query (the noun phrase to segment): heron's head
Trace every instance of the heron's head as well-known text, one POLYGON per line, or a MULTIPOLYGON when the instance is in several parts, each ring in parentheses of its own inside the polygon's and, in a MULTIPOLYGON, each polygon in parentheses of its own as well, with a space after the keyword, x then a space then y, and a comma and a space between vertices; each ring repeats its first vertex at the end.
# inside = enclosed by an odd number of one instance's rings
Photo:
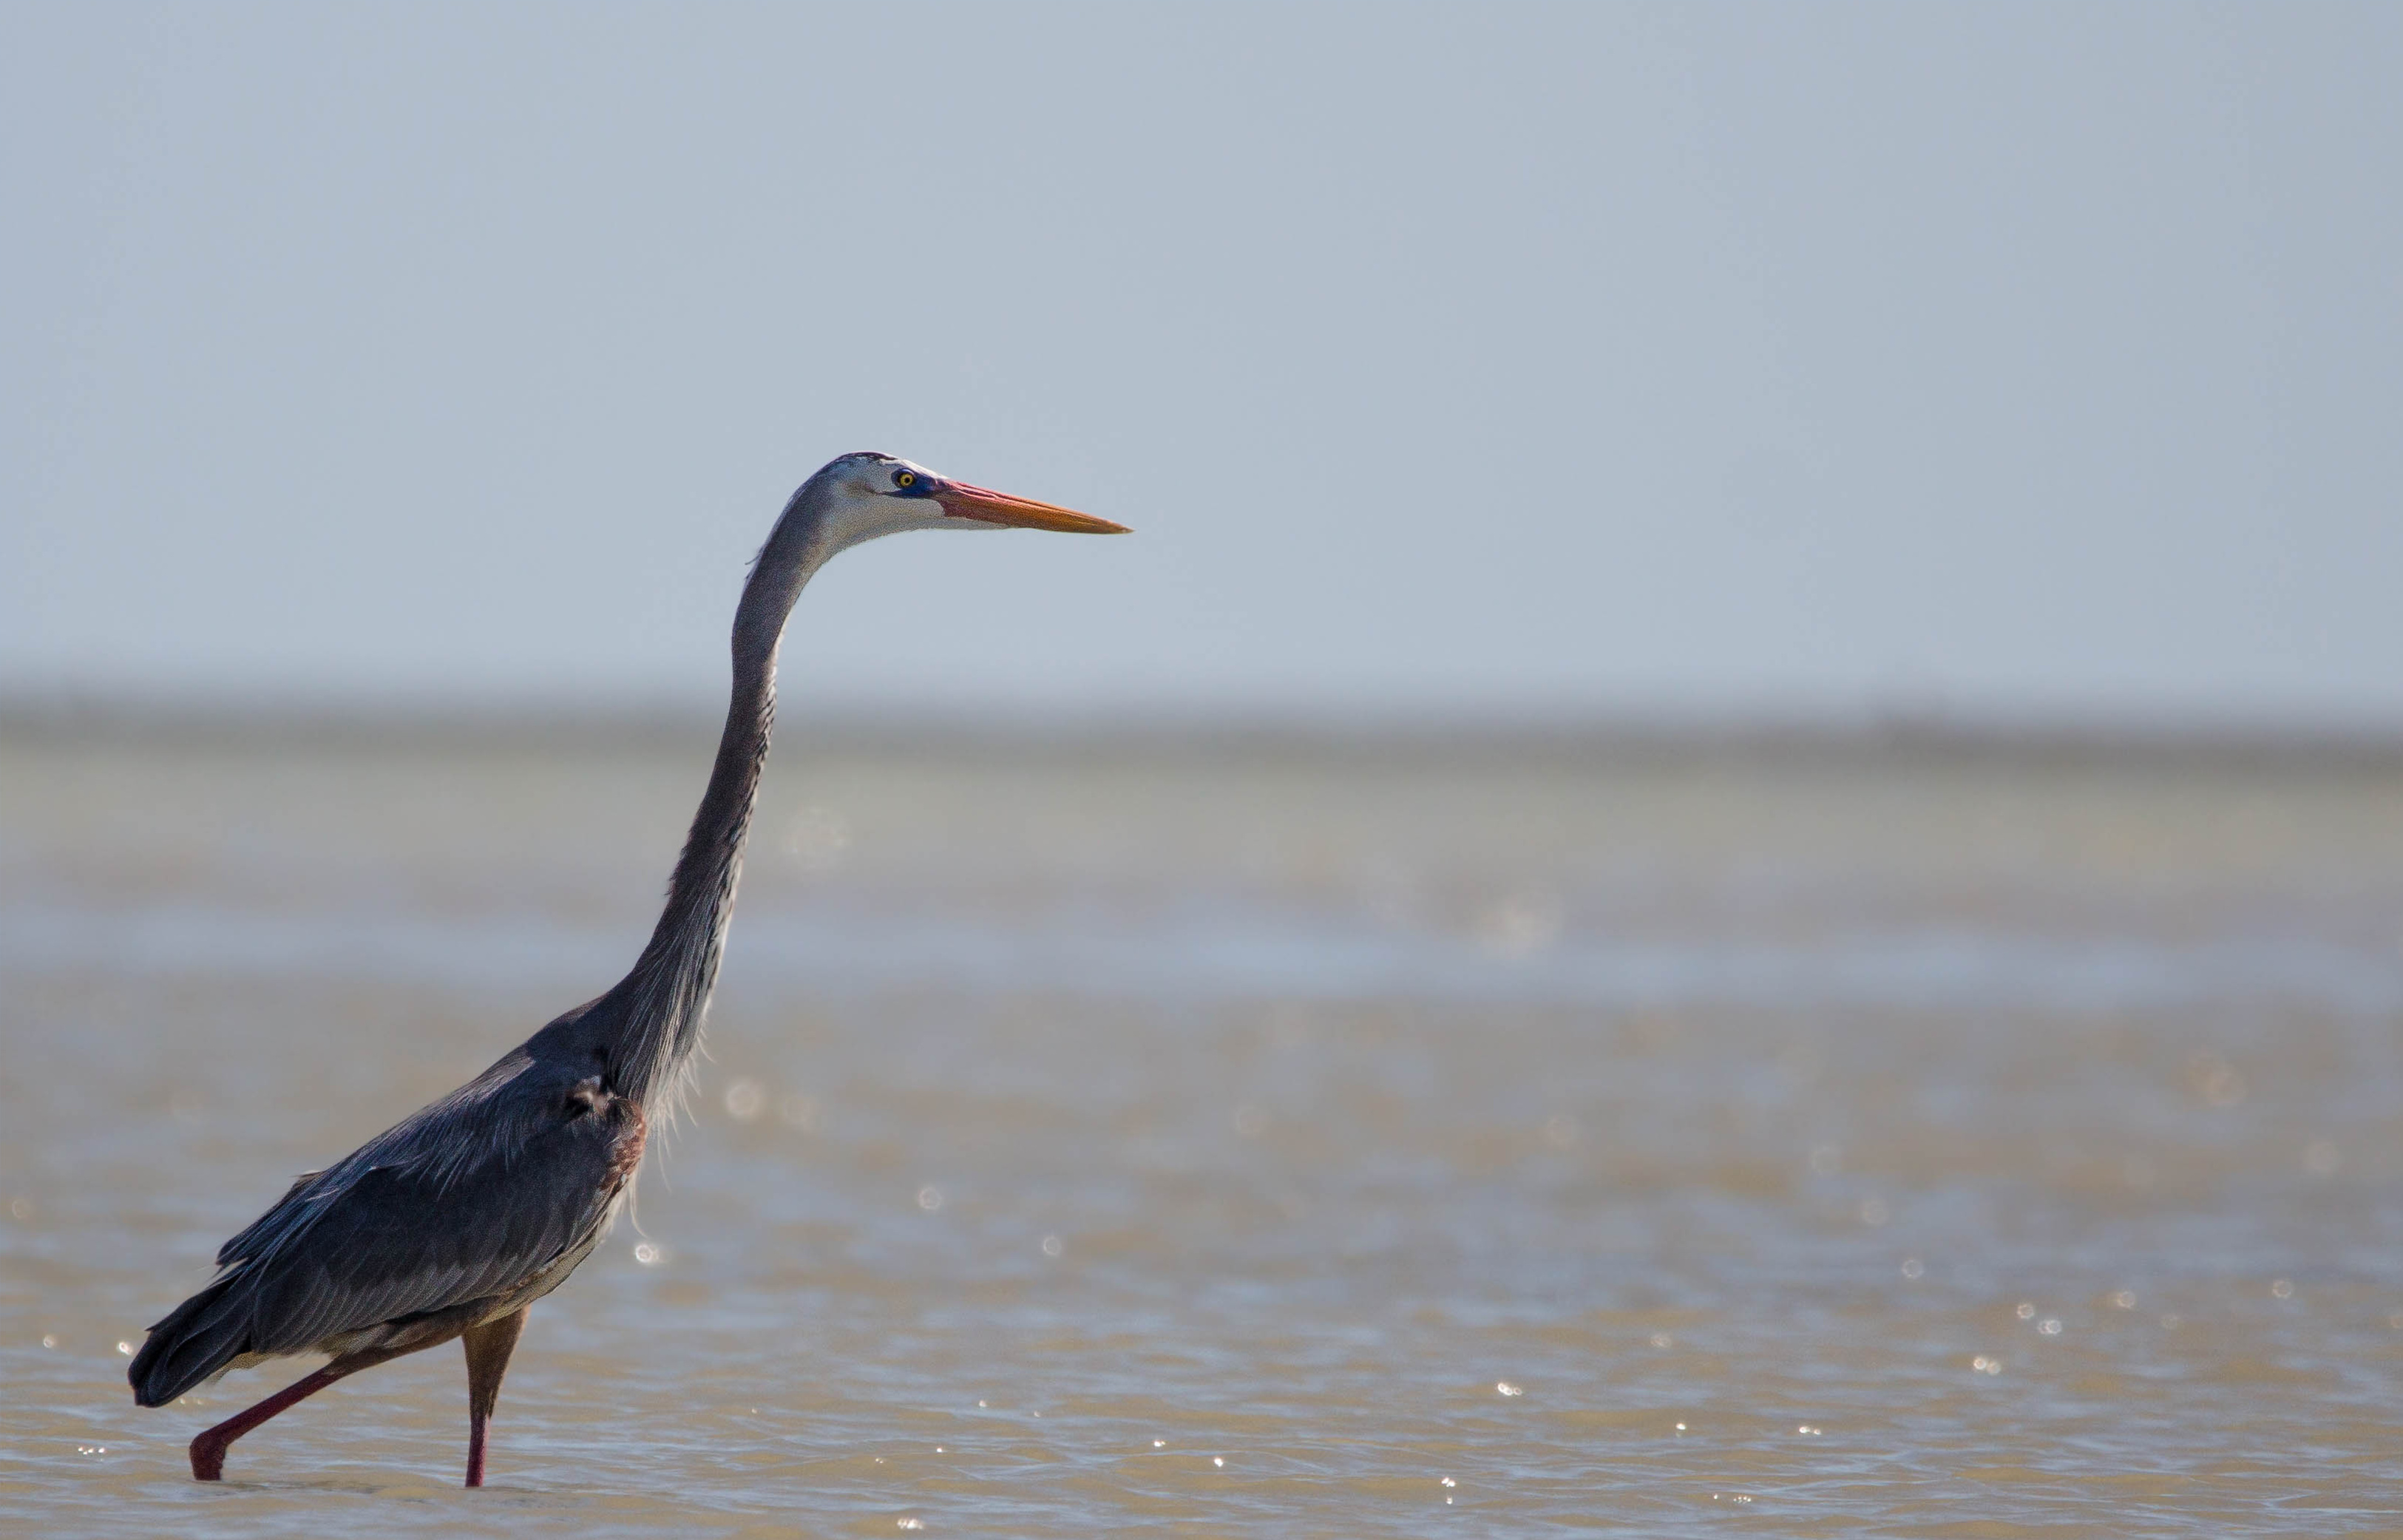
POLYGON ((1128 534, 1126 526, 1088 515, 951 479, 909 461, 878 452, 858 452, 840 456, 815 474, 826 533, 837 549, 886 534, 923 529, 984 530, 1015 527, 1088 534, 1128 534))

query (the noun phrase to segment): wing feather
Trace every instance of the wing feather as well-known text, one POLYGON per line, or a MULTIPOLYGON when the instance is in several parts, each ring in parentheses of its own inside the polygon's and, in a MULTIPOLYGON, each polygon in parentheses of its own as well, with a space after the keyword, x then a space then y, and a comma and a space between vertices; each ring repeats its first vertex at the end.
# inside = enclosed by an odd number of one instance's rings
POLYGON ((579 1106, 543 1075, 525 1075, 526 1062, 504 1061, 485 1075, 378 1138, 335 1167, 299 1182, 274 1209, 228 1244, 218 1260, 244 1273, 252 1307, 249 1352, 295 1353, 343 1333, 506 1294, 590 1240, 611 1216, 619 1177, 616 1122, 579 1106))

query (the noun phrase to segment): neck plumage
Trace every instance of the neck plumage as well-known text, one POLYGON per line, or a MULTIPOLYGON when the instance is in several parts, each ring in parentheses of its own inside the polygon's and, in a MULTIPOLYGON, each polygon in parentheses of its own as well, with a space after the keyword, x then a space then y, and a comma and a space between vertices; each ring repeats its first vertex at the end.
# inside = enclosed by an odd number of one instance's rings
POLYGON ((710 777, 670 883, 663 912, 635 966, 611 994, 620 996, 613 1089, 641 1103, 673 1113, 700 1039, 732 911, 745 843, 769 749, 773 718, 777 654, 784 624, 805 582, 827 555, 811 513, 814 481, 797 492, 755 562, 738 608, 732 635, 733 680, 728 714, 710 777))

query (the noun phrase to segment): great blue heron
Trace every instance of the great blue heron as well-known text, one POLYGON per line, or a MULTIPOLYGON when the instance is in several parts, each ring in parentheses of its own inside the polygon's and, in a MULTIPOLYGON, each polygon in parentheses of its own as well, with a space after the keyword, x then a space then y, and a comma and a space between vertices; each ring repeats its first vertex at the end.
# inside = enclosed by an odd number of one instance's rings
POLYGON ((469 1083, 396 1125, 328 1168, 301 1175, 278 1203, 219 1249, 217 1277, 152 1327, 128 1375, 140 1406, 160 1407, 225 1369, 301 1353, 331 1355, 326 1367, 195 1437, 189 1450, 195 1478, 218 1480, 230 1443, 304 1397, 362 1368, 460 1338, 467 1363, 470 1424, 465 1485, 482 1484, 487 1424, 529 1305, 557 1286, 604 1238, 632 1186, 652 1117, 674 1106, 689 1075, 732 909, 743 851, 770 742, 778 642, 806 580, 839 550, 908 530, 1013 526, 1090 534, 1125 533, 1111 521, 948 479, 905 460, 858 452, 831 461, 796 491, 757 555, 734 617, 731 701, 715 759, 653 934, 629 974, 602 996, 562 1015, 469 1083))

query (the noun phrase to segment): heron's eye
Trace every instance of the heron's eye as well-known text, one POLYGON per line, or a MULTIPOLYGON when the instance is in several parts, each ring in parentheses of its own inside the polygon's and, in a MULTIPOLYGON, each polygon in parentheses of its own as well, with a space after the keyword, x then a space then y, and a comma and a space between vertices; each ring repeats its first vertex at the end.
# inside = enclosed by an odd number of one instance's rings
POLYGON ((914 485, 917 479, 915 473, 906 469, 894 471, 892 479, 895 486, 900 489, 907 489, 914 485))

